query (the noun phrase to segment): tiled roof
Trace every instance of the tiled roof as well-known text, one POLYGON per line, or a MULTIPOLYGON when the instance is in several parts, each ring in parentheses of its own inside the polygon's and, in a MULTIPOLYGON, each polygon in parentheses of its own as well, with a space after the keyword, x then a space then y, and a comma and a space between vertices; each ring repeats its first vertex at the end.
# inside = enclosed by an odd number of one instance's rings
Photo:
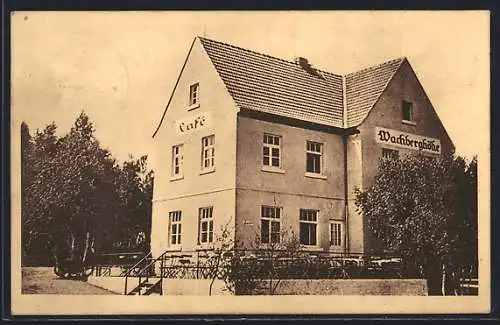
POLYGON ((353 127, 359 125, 367 115, 405 58, 394 60, 344 76, 314 69, 310 73, 296 63, 258 53, 231 45, 205 38, 198 37, 231 95, 239 107, 341 128, 353 127), (344 109, 343 82, 347 93, 345 94, 347 117, 344 122, 344 109))
POLYGON ((297 64, 287 61, 204 38, 199 38, 218 72, 237 105, 243 108, 309 121, 342 128, 343 115, 342 76, 320 71, 316 74, 312 74, 306 71, 297 64))
POLYGON ((403 58, 399 58, 356 72, 346 75, 345 79, 346 85, 347 117, 347 127, 356 126, 361 124, 386 87, 389 82, 403 61, 403 58))

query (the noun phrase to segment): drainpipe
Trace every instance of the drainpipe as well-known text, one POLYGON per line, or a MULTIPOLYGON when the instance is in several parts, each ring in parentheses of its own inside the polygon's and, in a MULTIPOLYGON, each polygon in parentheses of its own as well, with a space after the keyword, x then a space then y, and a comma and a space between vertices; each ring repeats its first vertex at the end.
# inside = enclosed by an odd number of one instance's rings
POLYGON ((344 133, 343 138, 343 145, 344 151, 343 149, 344 163, 344 200, 345 204, 344 213, 344 229, 345 227, 344 236, 344 253, 349 253, 349 219, 348 196, 349 192, 348 187, 348 172, 347 145, 348 135, 344 133))
MULTIPOLYGON (((344 253, 349 253, 349 240, 348 207, 348 173, 347 169, 348 167, 347 150, 347 146, 348 134, 347 132, 342 135, 343 141, 343 145, 344 167, 344 199, 345 203, 344 216, 344 229, 345 227, 344 236, 344 253)), ((344 131, 348 127, 347 111, 347 88, 346 77, 342 76, 343 113, 343 123, 344 131)))

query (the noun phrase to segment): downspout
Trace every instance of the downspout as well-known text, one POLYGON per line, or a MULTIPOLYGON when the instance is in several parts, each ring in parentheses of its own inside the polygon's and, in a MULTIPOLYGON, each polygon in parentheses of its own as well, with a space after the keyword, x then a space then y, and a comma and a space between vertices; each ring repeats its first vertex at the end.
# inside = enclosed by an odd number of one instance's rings
MULTIPOLYGON (((344 201, 345 205, 344 212, 344 229, 345 227, 344 236, 344 253, 350 253, 349 236, 349 223, 348 193, 348 170, 347 146, 348 134, 347 132, 342 135, 343 141, 344 170, 344 201)), ((343 126, 345 130, 348 126, 347 112, 346 83, 346 77, 342 75, 342 79, 343 109, 343 126)))
POLYGON ((344 225, 345 229, 344 234, 344 241, 345 245, 344 251, 345 253, 349 253, 349 223, 348 225, 349 217, 348 219, 349 214, 348 201, 348 180, 347 165, 348 161, 347 156, 347 139, 348 135, 344 133, 343 138, 343 145, 344 151, 343 149, 344 159, 344 200, 345 204, 344 213, 344 225))

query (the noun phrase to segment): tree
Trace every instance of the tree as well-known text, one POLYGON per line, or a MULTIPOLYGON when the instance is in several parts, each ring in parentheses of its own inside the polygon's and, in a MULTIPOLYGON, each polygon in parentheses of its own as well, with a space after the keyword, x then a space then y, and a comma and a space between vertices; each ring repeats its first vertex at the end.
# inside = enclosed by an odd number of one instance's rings
POLYGON ((405 263, 405 272, 407 276, 416 276, 421 269, 428 283, 429 294, 438 295, 443 293, 442 269, 450 270, 458 265, 467 248, 465 238, 473 240, 471 225, 477 218, 477 211, 473 202, 476 196, 474 174, 474 162, 468 167, 462 158, 447 156, 432 158, 419 154, 409 155, 401 159, 382 159, 379 164, 379 171, 370 187, 363 191, 356 189, 356 204, 359 210, 367 219, 371 232, 387 249, 402 256, 405 263))
POLYGON ((131 157, 120 167, 109 151, 103 148, 95 137, 93 124, 83 111, 78 117, 69 133, 60 138, 56 136, 56 125, 52 123, 31 137, 27 126, 24 122, 21 127, 22 147, 22 209, 23 231, 23 255, 38 255, 51 256, 54 249, 56 263, 66 259, 74 261, 76 266, 85 264, 90 252, 96 250, 108 252, 126 242, 125 248, 138 248, 148 250, 153 180, 153 172, 147 169, 147 156, 135 160, 131 157))
POLYGON ((213 285, 216 279, 224 280, 226 290, 236 294, 251 294, 261 290, 270 295, 274 295, 282 279, 288 278, 296 270, 297 264, 305 261, 301 256, 301 246, 298 238, 292 230, 280 230, 278 241, 262 245, 260 235, 256 234, 253 242, 246 246, 234 239, 234 232, 229 226, 230 222, 222 226, 220 231, 216 234, 214 243, 211 247, 211 254, 203 267, 207 269, 211 282, 209 288, 209 295, 211 295, 213 285))
POLYGON ((37 175, 40 186, 35 194, 39 198, 40 208, 49 218, 56 248, 55 256, 59 263, 67 257, 74 264, 76 270, 79 264, 85 264, 90 251, 94 247, 95 231, 99 225, 103 225, 101 218, 105 218, 115 195, 112 184, 115 172, 114 168, 115 162, 108 151, 101 148, 99 143, 95 138, 93 125, 86 114, 82 112, 68 134, 57 140, 56 154, 46 161, 37 175))
POLYGON ((151 205, 154 176, 153 172, 147 169, 147 156, 143 156, 136 160, 131 157, 123 163, 117 186, 118 190, 120 205, 115 228, 117 230, 115 248, 121 250, 129 250, 139 249, 145 251, 149 251, 151 205))
POLYGON ((22 240, 23 246, 22 263, 23 265, 27 263, 26 259, 32 248, 33 239, 37 236, 33 233, 33 229, 30 225, 29 221, 32 211, 28 209, 28 188, 32 184, 34 175, 33 160, 34 141, 32 137, 31 137, 28 125, 24 122, 22 122, 21 127, 21 202, 22 206, 27 208, 22 209, 22 240))
POLYGON ((55 124, 51 123, 45 127, 42 131, 37 130, 34 137, 31 137, 27 124, 23 122, 21 125, 21 170, 22 222, 23 260, 23 264, 37 263, 38 264, 46 264, 49 262, 50 250, 52 240, 50 232, 51 228, 50 221, 45 210, 41 207, 41 200, 44 197, 39 197, 39 193, 44 192, 49 185, 40 177, 40 173, 57 154, 57 138, 55 134, 57 128, 55 124), (38 260, 27 261, 27 257, 36 256, 38 260))
POLYGON ((282 279, 291 277, 298 267, 299 269, 307 259, 300 258, 302 246, 298 237, 293 230, 282 229, 279 233, 279 240, 275 242, 271 240, 262 247, 260 235, 255 237, 255 244, 258 249, 260 261, 256 259, 247 260, 247 264, 256 263, 259 265, 251 267, 258 272, 260 282, 261 281, 268 286, 266 292, 270 295, 274 295, 282 279))

